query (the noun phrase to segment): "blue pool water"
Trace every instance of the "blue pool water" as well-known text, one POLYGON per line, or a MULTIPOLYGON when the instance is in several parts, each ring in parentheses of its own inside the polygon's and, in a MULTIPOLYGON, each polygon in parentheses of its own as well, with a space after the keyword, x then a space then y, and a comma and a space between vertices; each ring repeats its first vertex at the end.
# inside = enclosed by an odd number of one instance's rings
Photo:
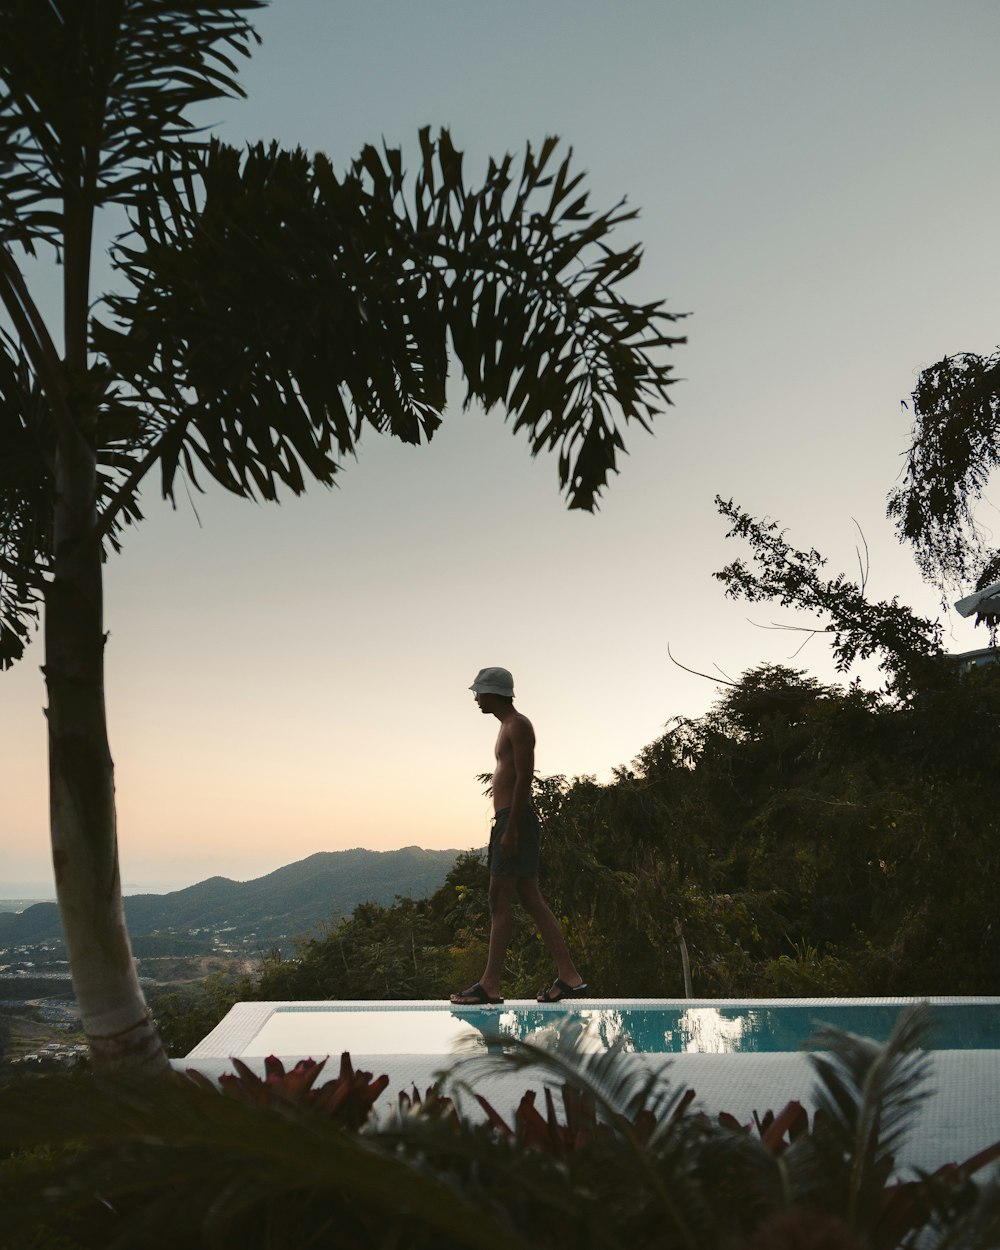
MULTIPOLYGON (((883 1041, 889 1037, 903 1007, 858 1005, 798 1006, 783 1005, 685 1008, 622 1008, 580 1013, 580 1023, 596 1032, 604 1048, 621 1041, 625 1050, 641 1053, 667 1053, 784 1052, 798 1050, 824 1025, 883 1041)), ((934 1009, 926 1044, 935 1049, 1000 1049, 1000 1005, 952 1005, 934 1009)), ((517 1014, 501 1032, 522 1040, 551 1023, 551 1019, 529 1010, 517 1014)))
MULTIPOLYGON (((877 1004, 847 1000, 813 1000, 801 1005, 788 1001, 701 1005, 647 1000, 620 1003, 595 1001, 555 1007, 519 1003, 489 1008, 456 1008, 428 1003, 358 1004, 275 1004, 273 1010, 238 1052, 245 1056, 331 1054, 346 1050, 356 1054, 449 1054, 456 1046, 492 1049, 514 1039, 545 1043, 572 1032, 583 1050, 598 1051, 617 1045, 634 1053, 796 1052, 824 1025, 885 1041, 907 1003, 877 1004)), ((1000 999, 932 1002, 927 1046, 937 1050, 1000 1050, 1000 999)))

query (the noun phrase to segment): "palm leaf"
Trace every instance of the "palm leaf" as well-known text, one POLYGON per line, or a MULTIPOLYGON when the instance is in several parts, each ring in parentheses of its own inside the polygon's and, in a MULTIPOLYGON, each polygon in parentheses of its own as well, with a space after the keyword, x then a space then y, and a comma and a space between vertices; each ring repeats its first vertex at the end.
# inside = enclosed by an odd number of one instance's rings
POLYGON ((508 1048, 502 1053, 485 1055, 478 1053, 460 1060, 444 1078, 445 1091, 475 1095, 476 1084, 500 1073, 530 1073, 533 1079, 562 1085, 567 1112, 572 1100, 582 1095, 595 1109, 599 1118, 614 1131, 614 1145, 592 1157, 589 1183, 623 1187, 629 1177, 627 1193, 632 1193, 618 1208, 632 1206, 638 1214, 651 1207, 667 1244, 694 1248, 705 1245, 713 1219, 694 1178, 692 1142, 703 1135, 703 1125, 683 1116, 690 1099, 685 1091, 671 1089, 662 1068, 621 1062, 623 1043, 589 1055, 580 1050, 585 1029, 570 1023, 559 1030, 551 1047, 499 1037, 492 1040, 508 1048), (645 1126, 650 1119, 656 1124, 651 1134, 645 1126))
POLYGON ((44 588, 43 576, 51 544, 52 497, 49 460, 49 420, 45 403, 16 344, 0 328, 0 669, 6 669, 20 657, 37 622, 39 605, 44 588))
POLYGON ((62 222, 63 200, 82 200, 92 207, 111 201, 127 202, 149 163, 160 153, 192 140, 195 125, 188 115, 192 106, 217 97, 241 93, 234 77, 236 56, 246 55, 255 37, 244 15, 262 6, 260 0, 98 0, 9 0, 0 7, 0 204, 0 241, 15 239, 29 249, 37 238, 56 240, 62 222))
POLYGON ((586 1052, 587 1025, 574 1018, 554 1016, 551 1040, 546 1043, 520 1040, 501 1035, 487 1036, 487 1044, 503 1048, 495 1053, 483 1053, 478 1043, 466 1053, 460 1051, 455 1063, 447 1072, 444 1088, 471 1092, 480 1081, 503 1074, 529 1072, 550 1082, 557 1082, 585 1094, 591 1099, 606 1122, 623 1130, 642 1112, 651 1111, 660 1125, 660 1132, 668 1132, 675 1123, 674 1113, 682 1100, 684 1091, 673 1088, 667 1078, 667 1070, 661 1066, 620 1062, 627 1043, 619 1041, 604 1049, 586 1052))
MULTIPOLYGON (((52 557, 53 470, 55 442, 51 410, 21 347, 0 328, 0 669, 8 667, 20 657, 36 623, 52 557)), ((156 424, 147 421, 144 431, 135 405, 121 403, 110 386, 106 370, 98 366, 78 381, 78 393, 89 387, 96 416, 96 437, 98 445, 97 495, 99 504, 114 509, 113 523, 108 527, 107 545, 119 549, 122 526, 142 518, 133 491, 121 491, 143 450, 142 440, 156 424)))
POLYGON ((812 1135, 826 1174, 825 1189, 851 1228, 876 1226, 886 1184, 894 1169, 896 1155, 918 1108, 929 1092, 926 1083, 930 1065, 929 1054, 920 1048, 929 1029, 929 1008, 924 1003, 903 1011, 884 1047, 872 1040, 830 1028, 819 1030, 809 1044, 824 1050, 810 1057, 819 1079, 816 1089, 817 1104, 823 1119, 823 1130, 812 1135))
POLYGON ((328 484, 366 425, 413 443, 433 436, 446 398, 449 342, 466 378, 466 403, 502 404, 529 436, 531 451, 558 450, 560 481, 573 507, 591 508, 624 448, 623 428, 633 420, 646 428, 656 408, 667 402, 670 368, 654 357, 658 349, 682 341, 663 332, 674 316, 658 305, 631 305, 617 288, 639 263, 637 248, 614 253, 605 241, 615 226, 634 215, 617 210, 593 216, 582 197, 568 205, 568 156, 553 178, 546 171, 554 140, 536 157, 529 146, 516 179, 510 161, 492 165, 482 187, 468 191, 461 180, 461 160, 445 131, 435 145, 422 133, 423 163, 407 198, 401 153, 366 148, 350 172, 338 178, 324 158, 256 146, 243 155, 219 143, 164 160, 134 209, 133 233, 122 240, 115 259, 136 294, 108 299, 117 324, 94 326, 94 346, 164 420, 161 451, 163 490, 170 496, 177 471, 206 472, 237 494, 273 498, 280 485, 299 493, 308 475, 328 484))

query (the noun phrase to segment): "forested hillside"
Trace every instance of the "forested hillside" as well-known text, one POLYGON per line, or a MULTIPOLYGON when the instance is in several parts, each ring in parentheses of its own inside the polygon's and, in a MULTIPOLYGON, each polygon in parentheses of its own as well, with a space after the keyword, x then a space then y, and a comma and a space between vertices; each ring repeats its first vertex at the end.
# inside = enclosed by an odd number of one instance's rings
MULTIPOLYGON (((382 852, 362 848, 318 853, 250 881, 235 881, 219 875, 167 894, 137 894, 124 899, 125 915, 134 953, 141 954, 153 941, 193 933, 188 942, 190 950, 211 950, 210 934, 226 927, 235 942, 254 939, 257 947, 288 943, 291 935, 306 933, 336 916, 348 914, 360 900, 389 904, 397 895, 423 897, 438 887, 457 855, 456 850, 427 850, 415 846, 382 852)), ((62 925, 57 904, 44 902, 17 913, 0 913, 0 946, 62 939, 62 925)))
MULTIPOLYGON (((997 733, 1000 716, 1000 665, 963 675, 943 659, 923 688, 904 701, 860 689, 822 686, 799 670, 767 666, 750 671, 703 718, 676 721, 606 786, 586 777, 536 779, 536 802, 545 820, 541 883, 596 994, 603 996, 684 996, 678 923, 689 953, 695 996, 996 993, 1000 968, 997 733)), ((473 981, 483 968, 488 930, 486 866, 478 856, 461 856, 443 886, 427 900, 361 906, 328 933, 301 945, 296 959, 266 964, 258 978, 210 983, 191 998, 163 997, 154 1006, 174 1053, 183 1054, 236 999, 437 998, 473 981)), ((532 995, 552 974, 539 939, 523 924, 511 949, 504 989, 508 996, 532 995)))

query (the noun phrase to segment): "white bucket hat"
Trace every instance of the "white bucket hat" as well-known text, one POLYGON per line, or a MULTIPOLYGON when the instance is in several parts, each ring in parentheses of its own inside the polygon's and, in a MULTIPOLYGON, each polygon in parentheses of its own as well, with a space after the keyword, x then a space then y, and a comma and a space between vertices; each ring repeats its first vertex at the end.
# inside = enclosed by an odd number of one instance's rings
POLYGON ((469 689, 479 694, 493 694, 512 699, 514 697, 513 678, 509 671, 500 667, 488 667, 480 670, 469 689))

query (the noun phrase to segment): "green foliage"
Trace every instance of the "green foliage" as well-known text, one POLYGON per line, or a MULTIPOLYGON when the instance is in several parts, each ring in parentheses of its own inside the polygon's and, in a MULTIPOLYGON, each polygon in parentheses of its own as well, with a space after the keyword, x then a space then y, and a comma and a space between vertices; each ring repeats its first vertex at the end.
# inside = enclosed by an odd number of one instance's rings
POLYGON ((255 983, 248 977, 231 977, 219 971, 197 983, 177 989, 150 993, 148 1001, 167 1054, 175 1056, 185 1056, 225 1016, 234 1004, 253 996, 255 992, 255 983))
POLYGON ((264 1080, 242 1070, 219 1089, 174 1073, 152 1085, 55 1075, 17 1083, 0 1091, 0 1151, 15 1152, 0 1168, 5 1215, 0 1245, 19 1248, 29 1244, 131 1250, 320 1246, 559 1247, 757 1250, 780 1245, 846 1250, 912 1248, 926 1230, 965 1250, 992 1248, 1000 1225, 1000 1190, 978 1184, 975 1174, 1000 1156, 1000 1142, 926 1177, 897 1177, 896 1160, 927 1084, 920 1012, 903 1017, 885 1047, 833 1031, 818 1038, 814 1121, 796 1101, 745 1126, 724 1113, 715 1120, 691 1110, 693 1095, 617 1052, 594 1054, 521 1045, 508 1054, 463 1060, 426 1096, 401 1093, 396 1113, 367 1114, 387 1080, 356 1071, 344 1055, 340 1075, 320 1085, 320 1065, 302 1065, 289 1074, 272 1062, 264 1080), (520 1099, 511 1124, 476 1090, 481 1080, 520 1072, 546 1085, 543 1111, 533 1090, 520 1099), (459 1101, 472 1094, 484 1115, 462 1115, 459 1101))
POLYGON ((255 996, 264 999, 419 999, 445 996, 467 962, 463 947, 480 952, 488 929, 486 897, 487 875, 480 855, 461 855, 440 889, 428 901, 399 898, 389 909, 373 903, 360 904, 350 917, 337 922, 325 935, 300 941, 295 959, 269 962, 262 971, 255 996))
POLYGON ((912 395, 914 422, 903 483, 889 495, 888 516, 895 521, 900 537, 911 544, 919 566, 926 577, 938 583, 942 590, 980 579, 980 589, 998 576, 994 563, 1000 553, 991 547, 975 522, 974 511, 989 477, 1000 461, 1000 349, 987 357, 965 352, 945 358, 922 371, 912 395))
POLYGON ((942 655, 940 624, 919 616, 897 600, 872 602, 866 597, 865 572, 858 583, 841 574, 827 580, 821 574, 826 562, 817 550, 799 551, 790 546, 776 522, 758 520, 717 496, 715 502, 720 513, 732 523, 727 537, 740 537, 750 544, 753 568, 740 558, 713 576, 725 583, 728 596, 754 602, 776 600, 779 604, 817 613, 828 621, 838 671, 847 671, 856 661, 878 656, 880 668, 890 676, 890 689, 905 695, 925 685, 941 668, 932 664, 942 655))
POLYGON ((358 906, 350 919, 337 923, 325 937, 307 939, 299 946, 300 958, 267 965, 261 975, 260 994, 268 998, 416 998, 436 996, 425 992, 439 979, 440 937, 426 903, 400 899, 391 909, 367 902, 358 906))
POLYGON ((850 964, 831 953, 820 955, 817 948, 803 942, 793 946, 793 955, 784 954, 766 961, 760 974, 759 989, 761 996, 783 998, 837 996, 851 996, 861 993, 850 964))

